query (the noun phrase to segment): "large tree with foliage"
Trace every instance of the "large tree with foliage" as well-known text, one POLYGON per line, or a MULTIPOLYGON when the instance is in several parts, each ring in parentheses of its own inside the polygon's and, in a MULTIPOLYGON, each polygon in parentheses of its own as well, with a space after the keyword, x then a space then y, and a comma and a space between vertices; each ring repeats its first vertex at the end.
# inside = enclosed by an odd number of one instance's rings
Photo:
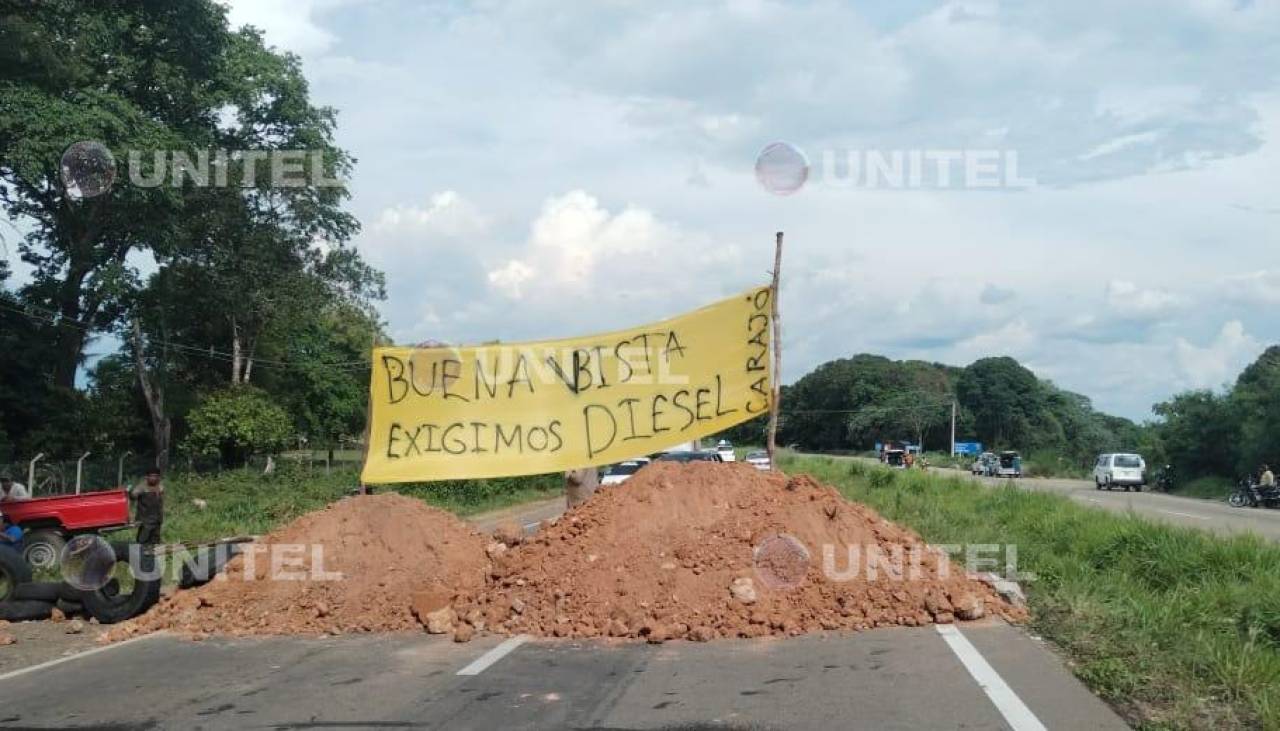
POLYGON ((0 17, 0 176, 0 205, 11 220, 24 222, 29 232, 18 245, 23 259, 35 268, 32 281, 24 288, 24 299, 50 313, 42 335, 53 344, 49 366, 53 386, 71 390, 91 332, 109 328, 120 316, 124 301, 138 284, 126 261, 132 251, 165 252, 181 239, 184 195, 170 186, 142 187, 119 181, 101 196, 79 196, 64 183, 60 162, 72 143, 89 140, 103 144, 122 162, 130 150, 188 150, 213 145, 218 113, 227 100, 229 34, 223 7, 211 0, 43 0, 8 4, 0 17))

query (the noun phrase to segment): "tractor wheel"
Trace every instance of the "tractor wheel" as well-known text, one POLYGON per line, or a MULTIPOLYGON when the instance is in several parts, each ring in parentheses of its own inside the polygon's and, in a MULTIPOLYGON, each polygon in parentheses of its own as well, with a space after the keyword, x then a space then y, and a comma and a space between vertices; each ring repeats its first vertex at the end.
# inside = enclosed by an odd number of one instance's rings
POLYGON ((117 560, 117 572, 126 571, 131 574, 129 591, 121 593, 119 580, 114 579, 106 586, 99 590, 82 592, 82 601, 85 612, 103 624, 112 624, 140 615, 157 603, 160 597, 161 578, 156 571, 155 555, 148 549, 139 550, 135 559, 131 554, 132 543, 113 543, 117 560))
POLYGON ((37 529, 23 536, 24 556, 29 565, 34 569, 56 569, 60 563, 61 552, 66 543, 66 539, 60 531, 53 529, 37 529))
POLYGON ((25 561, 20 553, 12 548, 0 546, 0 603, 8 600, 19 585, 29 583, 32 577, 31 568, 25 561))

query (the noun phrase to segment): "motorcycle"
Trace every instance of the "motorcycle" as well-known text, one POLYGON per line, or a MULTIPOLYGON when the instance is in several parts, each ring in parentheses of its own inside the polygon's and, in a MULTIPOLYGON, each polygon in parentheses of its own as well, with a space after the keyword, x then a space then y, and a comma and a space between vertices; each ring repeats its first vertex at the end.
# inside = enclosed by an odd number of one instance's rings
POLYGON ((1236 490, 1228 499, 1228 503, 1234 507, 1255 507, 1280 508, 1280 488, 1274 487, 1262 487, 1249 480, 1242 480, 1238 485, 1236 490))
POLYGON ((1154 485, 1155 488, 1163 492, 1167 493, 1172 491, 1174 484, 1173 468, 1169 465, 1165 465, 1165 467, 1156 474, 1154 485))

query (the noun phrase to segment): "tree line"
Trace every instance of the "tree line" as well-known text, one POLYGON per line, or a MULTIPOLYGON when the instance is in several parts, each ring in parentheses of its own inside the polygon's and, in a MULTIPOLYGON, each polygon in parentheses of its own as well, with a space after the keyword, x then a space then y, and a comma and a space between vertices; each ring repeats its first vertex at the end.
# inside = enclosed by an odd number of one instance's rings
MULTIPOLYGON (((1153 468, 1169 462, 1184 479, 1205 476, 1236 477, 1256 472, 1260 464, 1280 465, 1280 354, 1280 346, 1272 347, 1244 370, 1233 386, 1223 392, 1197 389, 1152 406, 1155 418, 1141 424, 1095 410, 1089 398, 1057 387, 1009 357, 986 357, 964 367, 862 354, 825 362, 783 390, 778 442, 816 451, 870 450, 877 441, 912 441, 933 450, 949 450, 952 403, 956 406, 957 441, 980 441, 987 450, 1013 449, 1080 469, 1089 468, 1100 452, 1139 451, 1153 468)), ((763 444, 763 419, 741 425, 723 436, 742 443, 763 444)))

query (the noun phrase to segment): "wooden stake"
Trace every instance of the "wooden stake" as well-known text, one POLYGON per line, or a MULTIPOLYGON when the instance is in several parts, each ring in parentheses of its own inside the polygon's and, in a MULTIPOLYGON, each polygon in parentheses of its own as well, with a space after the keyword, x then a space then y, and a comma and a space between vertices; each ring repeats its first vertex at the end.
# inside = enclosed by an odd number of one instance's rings
POLYGON ((771 342, 773 357, 771 402, 767 438, 767 450, 771 467, 776 470, 776 435, 781 396, 780 390, 781 366, 781 345, 779 311, 778 303, 780 270, 783 242, 783 232, 776 232, 775 258, 772 278, 770 300, 772 329, 771 342))

